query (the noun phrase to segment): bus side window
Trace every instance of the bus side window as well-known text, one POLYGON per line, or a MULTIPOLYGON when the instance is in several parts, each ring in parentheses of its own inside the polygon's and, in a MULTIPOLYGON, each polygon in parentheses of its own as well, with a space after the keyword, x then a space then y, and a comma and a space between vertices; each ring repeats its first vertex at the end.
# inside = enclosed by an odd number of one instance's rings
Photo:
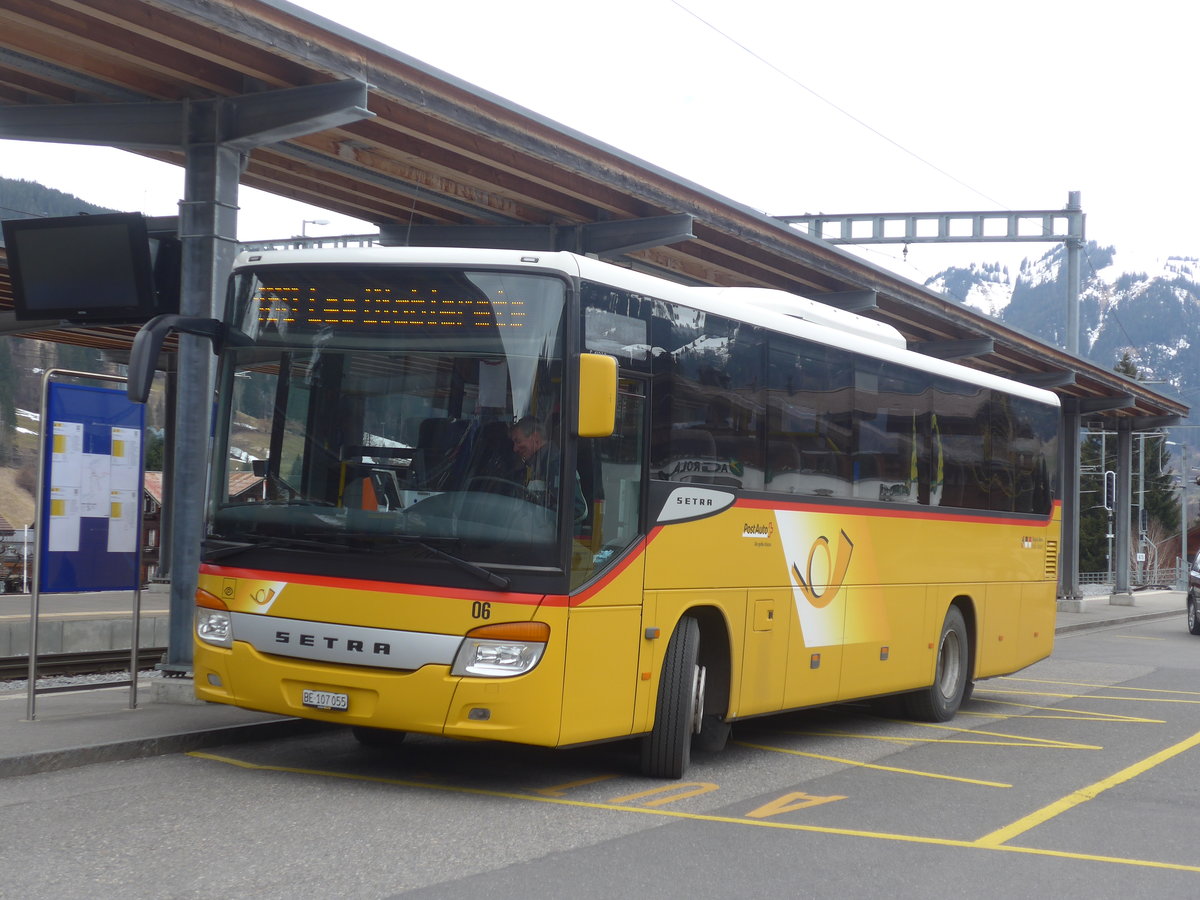
POLYGON ((850 441, 852 414, 852 369, 849 356, 839 351, 818 347, 797 339, 772 336, 767 373, 766 414, 767 438, 764 479, 765 490, 777 493, 843 497, 851 493, 850 441))

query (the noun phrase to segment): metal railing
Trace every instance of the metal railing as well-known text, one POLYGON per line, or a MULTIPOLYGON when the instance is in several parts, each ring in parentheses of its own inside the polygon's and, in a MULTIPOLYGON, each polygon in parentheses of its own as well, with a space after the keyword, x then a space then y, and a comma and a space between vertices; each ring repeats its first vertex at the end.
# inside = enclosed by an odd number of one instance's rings
MULTIPOLYGON (((1130 587, 1141 588, 1161 585, 1173 590, 1186 583, 1187 567, 1182 565, 1171 565, 1132 571, 1130 575, 1130 587)), ((1108 572, 1081 573, 1079 575, 1079 585, 1111 585, 1115 582, 1113 574, 1108 572)))

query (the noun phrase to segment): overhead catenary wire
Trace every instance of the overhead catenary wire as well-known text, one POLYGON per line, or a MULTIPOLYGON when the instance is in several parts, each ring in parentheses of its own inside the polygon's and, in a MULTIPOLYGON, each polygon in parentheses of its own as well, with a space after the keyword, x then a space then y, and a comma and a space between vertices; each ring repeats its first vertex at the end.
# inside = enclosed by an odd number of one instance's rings
POLYGON ((670 0, 671 3, 726 40, 736 46, 750 56, 839 113, 922 164, 991 203, 1004 210, 1010 211, 1009 207, 912 150, 823 95, 745 44, 730 35, 694 11, 678 0, 670 0))

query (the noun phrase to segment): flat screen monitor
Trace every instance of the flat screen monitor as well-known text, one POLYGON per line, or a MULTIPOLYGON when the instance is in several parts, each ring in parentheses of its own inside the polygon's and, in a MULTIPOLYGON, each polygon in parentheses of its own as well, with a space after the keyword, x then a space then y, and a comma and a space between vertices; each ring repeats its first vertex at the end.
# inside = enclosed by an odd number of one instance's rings
POLYGON ((61 319, 81 323, 139 323, 165 310, 155 287, 155 266, 144 216, 132 212, 69 217, 12 219, 2 222, 13 291, 15 319, 31 321, 61 319))

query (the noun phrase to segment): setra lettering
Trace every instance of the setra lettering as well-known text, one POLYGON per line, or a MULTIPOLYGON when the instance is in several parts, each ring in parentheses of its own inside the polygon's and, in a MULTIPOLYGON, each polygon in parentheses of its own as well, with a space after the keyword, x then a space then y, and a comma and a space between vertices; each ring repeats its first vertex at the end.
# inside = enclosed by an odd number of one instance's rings
POLYGON ((316 647, 320 645, 329 650, 341 650, 351 653, 369 653, 373 655, 391 655, 391 644, 386 642, 375 642, 368 652, 362 639, 347 639, 343 640, 337 637, 303 633, 295 635, 288 631, 276 631, 274 639, 277 644, 295 644, 306 647, 316 647))
POLYGON ((678 496, 675 498, 677 505, 702 506, 712 507, 714 502, 712 498, 698 497, 678 496))

